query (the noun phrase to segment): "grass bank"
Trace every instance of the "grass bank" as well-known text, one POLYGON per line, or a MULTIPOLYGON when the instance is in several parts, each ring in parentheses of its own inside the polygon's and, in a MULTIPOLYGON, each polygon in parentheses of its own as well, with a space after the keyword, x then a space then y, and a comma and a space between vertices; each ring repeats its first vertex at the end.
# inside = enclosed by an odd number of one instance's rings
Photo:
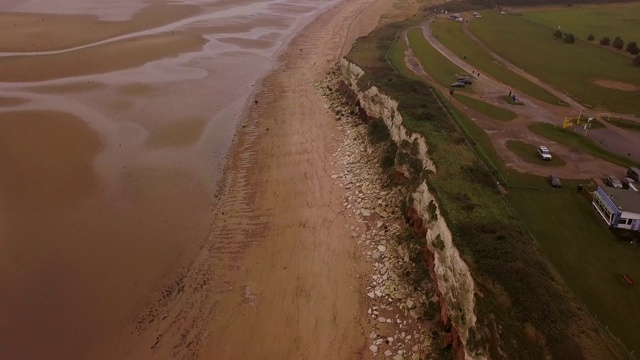
POLYGON ((610 117, 609 122, 610 123, 618 127, 619 127, 635 131, 640 131, 640 122, 633 121, 619 118, 611 118, 610 117))
POLYGON ((517 189, 510 191, 508 197, 510 202, 535 236, 540 246, 576 295, 585 303, 590 312, 631 350, 640 351, 640 334, 637 330, 637 325, 640 318, 640 291, 622 282, 622 274, 629 274, 634 279, 640 279, 640 247, 617 240, 589 202, 565 180, 563 189, 536 191, 517 189))
MULTIPOLYGON (((591 45, 579 40, 572 44, 567 44, 552 36, 553 31, 557 29, 557 25, 550 28, 528 20, 523 16, 503 15, 496 11, 484 11, 481 19, 472 21, 469 26, 474 35, 497 54, 548 84, 560 89, 587 106, 594 108, 600 108, 621 113, 640 115, 639 91, 625 91, 619 88, 617 83, 640 87, 640 68, 633 66, 630 57, 591 45), (596 84, 605 81, 607 87, 596 84)), ((635 22, 625 26, 635 26, 634 31, 638 30, 635 22)), ((572 30, 563 27, 563 32, 572 30)))
MULTIPOLYGON (((410 28, 407 33, 409 44, 415 55, 420 62, 424 70, 440 85, 444 87, 450 87, 450 85, 456 82, 458 77, 463 76, 471 76, 469 74, 451 62, 433 47, 428 43, 422 34, 422 30, 418 28, 410 28)), ((468 87, 456 89, 456 91, 469 92, 473 92, 472 87, 468 87)))
POLYGON ((537 123, 528 127, 532 132, 549 139, 566 145, 570 147, 595 156, 612 163, 625 167, 635 166, 636 167, 640 165, 629 159, 611 152, 603 148, 590 139, 584 136, 574 132, 551 124, 543 123, 537 123))
POLYGON ((432 33, 448 48, 460 58, 463 58, 470 64, 493 77, 511 88, 504 88, 505 95, 511 90, 521 91, 532 97, 550 104, 556 105, 567 106, 567 104, 546 90, 515 73, 496 61, 492 56, 483 49, 463 32, 462 24, 457 22, 445 21, 438 21, 431 24, 432 33))
MULTIPOLYGON (((515 216, 496 187, 495 179, 476 154, 482 149, 481 158, 492 162, 497 171, 504 171, 504 166, 485 133, 455 109, 442 108, 443 97, 421 82, 406 78, 394 70, 399 64, 392 65, 382 56, 392 44, 399 25, 390 24, 379 28, 366 37, 358 40, 357 46, 346 57, 363 68, 367 75, 360 80, 360 88, 376 85, 380 90, 398 101, 398 109, 403 117, 403 124, 410 131, 419 132, 428 139, 430 156, 438 170, 435 174, 422 174, 437 198, 441 211, 454 235, 454 241, 472 271, 480 296, 475 297, 479 316, 468 347, 487 344, 490 358, 503 358, 505 353, 509 356, 525 359, 540 359, 547 354, 560 359, 582 359, 586 352, 601 358, 613 357, 608 339, 599 335, 594 324, 551 267, 527 229, 515 216), (361 54, 377 50, 379 56, 363 59, 361 54), (499 334, 492 329, 500 329, 499 334)), ((545 186, 545 178, 524 175, 512 181, 533 186, 545 186)))
POLYGON ((506 121, 514 120, 517 116, 517 114, 509 110, 475 99, 462 95, 458 94, 454 94, 454 98, 466 106, 485 115, 497 120, 506 121))
POLYGON ((527 162, 538 165, 552 167, 557 167, 562 166, 566 164, 566 162, 558 156, 552 153, 552 159, 548 161, 542 160, 538 155, 536 146, 521 141, 509 140, 506 143, 506 147, 515 154, 527 162))
POLYGON ((551 9, 540 11, 532 10, 521 13, 523 18, 551 29, 556 29, 559 25, 563 31, 572 33, 582 40, 586 40, 589 35, 594 35, 596 44, 603 36, 608 36, 612 40, 618 35, 626 42, 635 41, 640 44, 640 32, 638 32, 637 22, 640 17, 640 4, 636 3, 620 4, 579 6, 551 9))

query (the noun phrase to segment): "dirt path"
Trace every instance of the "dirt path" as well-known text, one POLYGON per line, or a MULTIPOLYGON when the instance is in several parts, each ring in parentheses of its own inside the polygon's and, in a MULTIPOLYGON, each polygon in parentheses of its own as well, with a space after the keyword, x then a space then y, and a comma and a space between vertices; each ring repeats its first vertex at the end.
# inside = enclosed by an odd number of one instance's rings
POLYGON ((371 352, 367 350, 369 330, 366 320, 365 287, 359 276, 369 270, 348 227, 356 222, 348 217, 343 206, 345 191, 330 177, 333 171, 332 156, 342 135, 336 130, 335 119, 326 107, 321 95, 314 86, 345 53, 355 38, 372 30, 382 14, 390 10, 393 0, 353 0, 340 3, 317 19, 295 38, 283 55, 279 68, 265 79, 245 122, 237 138, 209 239, 192 265, 178 273, 133 327, 130 334, 114 341, 103 352, 105 358, 113 358, 114 351, 118 358, 139 359, 344 359, 371 358, 371 352))
MULTIPOLYGON (((623 156, 628 156, 635 161, 640 162, 640 143, 640 137, 637 133, 606 124, 606 129, 591 132, 590 137, 606 149, 623 156)), ((551 93, 557 97, 571 105, 572 113, 578 114, 582 109, 584 115, 596 118, 601 111, 594 112, 586 108, 563 92, 551 86, 528 73, 497 54, 490 49, 476 37, 469 29, 469 22, 463 23, 463 30, 466 35, 497 61, 512 71, 551 93)), ((610 116, 626 118, 632 121, 640 121, 634 118, 630 118, 628 114, 610 113, 610 116)), ((544 102, 539 105, 549 108, 544 102)))
MULTIPOLYGON (((545 176, 552 172, 563 178, 580 178, 603 177, 609 174, 622 174, 625 170, 617 165, 612 164, 598 158, 575 150, 532 133, 527 127, 538 122, 545 122, 558 125, 565 116, 576 116, 579 112, 579 105, 565 95, 553 93, 577 108, 566 108, 547 104, 522 94, 518 94, 526 106, 508 106, 510 110, 518 114, 518 118, 508 122, 495 120, 473 110, 458 102, 453 100, 457 107, 461 108, 473 120, 490 135, 492 141, 506 165, 519 171, 545 176), (550 147, 551 151, 567 162, 565 166, 552 168, 527 162, 506 148, 507 140, 519 140, 535 145, 544 144, 550 147)), ((477 95, 471 96, 504 108, 504 103, 500 98, 508 93, 510 87, 483 73, 480 78, 476 77, 473 87, 477 95)), ((437 50, 455 64, 467 72, 478 74, 479 70, 458 57, 441 43, 432 35, 428 21, 422 23, 421 28, 426 39, 437 50)), ((420 76, 429 78, 420 66, 416 58, 407 62, 408 66, 420 76)), ((533 78, 537 84, 548 88, 547 84, 543 84, 538 80, 533 78)), ((444 93, 448 92, 447 88, 436 86, 444 93)), ((409 57, 414 57, 410 52, 409 57)))

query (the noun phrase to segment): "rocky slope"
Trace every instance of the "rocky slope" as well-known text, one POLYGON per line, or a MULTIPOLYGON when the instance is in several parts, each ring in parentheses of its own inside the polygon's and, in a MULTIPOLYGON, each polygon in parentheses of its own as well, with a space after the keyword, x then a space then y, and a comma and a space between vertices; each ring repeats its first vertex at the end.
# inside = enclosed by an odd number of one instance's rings
MULTIPOLYGON (((422 181, 408 197, 408 206, 405 217, 414 230, 424 241, 426 248, 422 249, 429 265, 432 278, 441 309, 441 319, 445 326, 450 329, 450 337, 456 359, 484 359, 486 352, 479 348, 474 348, 474 328, 476 324, 475 305, 475 286, 468 267, 452 241, 452 236, 445 219, 441 216, 436 199, 430 192, 426 182, 422 181)), ((344 82, 356 96, 358 105, 363 109, 367 117, 382 119, 389 130, 391 138, 402 152, 402 144, 411 144, 412 148, 417 149, 411 156, 420 160, 422 171, 412 173, 405 168, 403 172, 419 178, 423 171, 438 171, 429 157, 427 141, 422 135, 408 131, 402 124, 402 118, 397 109, 397 102, 377 90, 376 86, 363 91, 356 85, 363 72, 359 67, 343 59, 341 63, 341 75, 344 82)))
POLYGON ((407 229, 400 211, 400 202, 406 196, 402 187, 391 185, 379 165, 375 146, 369 142, 362 114, 358 108, 353 106, 352 100, 339 91, 339 77, 329 76, 325 81, 316 85, 327 102, 326 107, 335 112, 339 128, 344 135, 334 156, 335 173, 331 177, 347 191, 344 201, 345 214, 349 217, 355 217, 360 225, 350 227, 351 233, 362 250, 362 255, 371 263, 371 276, 360 280, 366 283, 367 292, 365 300, 368 305, 368 312, 373 330, 369 335, 370 343, 368 349, 375 358, 387 358, 396 360, 431 358, 433 353, 431 325, 423 315, 429 308, 437 308, 437 298, 433 284, 428 277, 420 278, 417 266, 410 260, 410 254, 420 251, 413 243, 404 240, 403 234, 407 229))

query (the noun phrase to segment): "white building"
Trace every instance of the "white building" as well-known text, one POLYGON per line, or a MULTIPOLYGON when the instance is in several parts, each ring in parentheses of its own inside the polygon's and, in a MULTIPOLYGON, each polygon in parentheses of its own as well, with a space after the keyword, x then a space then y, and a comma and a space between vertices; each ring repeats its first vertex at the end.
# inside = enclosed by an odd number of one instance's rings
POLYGON ((618 228, 640 231, 640 192, 609 187, 604 188, 600 187, 593 193, 593 204, 608 225, 618 228))

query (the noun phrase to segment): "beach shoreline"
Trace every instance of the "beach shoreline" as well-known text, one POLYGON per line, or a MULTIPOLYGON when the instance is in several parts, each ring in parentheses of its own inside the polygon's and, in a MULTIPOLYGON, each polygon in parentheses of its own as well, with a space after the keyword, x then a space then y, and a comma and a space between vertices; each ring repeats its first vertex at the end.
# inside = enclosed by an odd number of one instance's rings
MULTIPOLYGON (((371 267, 362 259, 347 223, 356 226, 343 207, 344 190, 331 178, 333 154, 342 135, 320 92, 314 87, 346 53, 355 39, 374 29, 382 15, 390 10, 395 0, 356 0, 336 2, 300 29, 271 42, 279 44, 268 70, 252 85, 238 86, 217 100, 222 103, 242 90, 244 99, 214 115, 230 121, 217 138, 235 129, 232 144, 227 149, 222 176, 210 156, 222 156, 224 146, 208 144, 215 125, 200 118, 204 107, 197 105, 192 115, 175 97, 168 100, 162 81, 177 81, 179 69, 185 77, 172 91, 196 90, 188 84, 199 80, 197 96, 205 97, 201 71, 179 67, 195 60, 193 54, 152 62, 157 68, 142 66, 161 81, 131 70, 44 82, 3 84, 2 111, 18 119, 5 125, 15 133, 17 121, 28 115, 35 119, 59 113, 59 122, 100 137, 85 147, 98 149, 98 154, 88 153, 83 162, 97 170, 79 173, 77 181, 91 185, 70 208, 62 201, 42 209, 41 199, 5 223, 19 226, 19 237, 29 229, 29 215, 51 218, 47 227, 38 227, 35 239, 52 237, 45 248, 35 240, 6 253, 7 277, 0 273, 0 282, 19 299, 30 299, 0 330, 13 345, 4 348, 10 358, 34 358, 46 353, 49 358, 133 359, 260 358, 368 358, 365 286, 361 278, 371 267), (32 333, 32 326, 49 312, 57 314, 32 333), (95 110, 85 105, 92 99, 101 99, 95 110), (187 110, 176 123, 177 109, 187 110), (40 300, 54 293, 52 304, 40 300), (112 206, 115 198, 126 211, 112 206), (28 323, 21 316, 30 311, 28 323), (236 123, 237 113, 246 120, 236 123), (150 101, 143 109, 135 105, 150 101), (27 256, 35 248, 37 257, 27 256), (113 119, 98 113, 115 114, 113 119), (28 112, 31 108, 48 112, 28 112)), ((46 146, 75 148, 78 136, 70 135, 46 146)), ((27 178, 52 176, 33 167, 24 169, 27 178)), ((50 154, 44 145, 32 164, 38 164, 50 154)), ((20 197, 0 194, 17 206, 25 202, 20 197)), ((70 164, 67 153, 59 155, 57 164, 70 164)), ((62 200, 75 189, 65 188, 56 195, 62 200)), ((214 68, 209 77, 222 76, 225 82, 235 74, 217 74, 214 68)), ((46 132, 30 146, 48 143, 46 132)), ((0 302, 0 314, 13 308, 7 303, 0 302)), ((262 71, 260 62, 247 77, 262 71)), ((238 38, 218 38, 236 44, 238 38)), ((13 192, 19 182, 4 187, 13 192)), ((279 32, 285 26, 273 20, 279 32)), ((301 11, 293 6, 282 11, 301 11)), ((31 127, 42 127, 34 119, 31 127)))
POLYGON ((137 323, 142 324, 134 338, 122 343, 138 344, 128 349, 129 358, 162 358, 162 354, 171 353, 174 358, 263 359, 299 358, 373 358, 368 348, 370 326, 367 321, 365 282, 362 278, 372 270, 361 254, 350 227, 359 226, 347 213, 342 204, 345 191, 332 179, 333 155, 342 135, 320 92, 315 87, 348 51, 353 41, 376 27, 381 16, 389 10, 394 1, 374 0, 359 0, 339 3, 320 15, 291 40, 274 69, 262 81, 235 136, 221 183, 211 234, 195 261, 171 282, 166 289, 181 288, 180 293, 161 297, 137 323))

